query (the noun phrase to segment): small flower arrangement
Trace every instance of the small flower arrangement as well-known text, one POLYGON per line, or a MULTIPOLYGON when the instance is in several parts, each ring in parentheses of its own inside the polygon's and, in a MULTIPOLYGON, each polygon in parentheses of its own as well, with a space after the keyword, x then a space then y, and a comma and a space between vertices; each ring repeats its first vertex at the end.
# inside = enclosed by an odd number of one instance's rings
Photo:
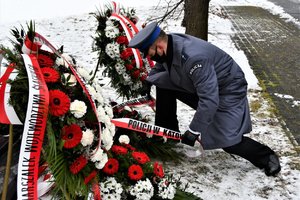
POLYGON ((104 69, 103 74, 111 78, 111 83, 121 97, 126 97, 127 99, 139 96, 141 92, 146 86, 144 82, 148 74, 149 69, 154 66, 153 62, 149 58, 142 58, 139 51, 128 47, 129 40, 137 29, 134 25, 138 22, 134 9, 126 10, 122 7, 117 11, 114 7, 106 6, 106 9, 95 14, 98 24, 94 41, 95 41, 94 50, 99 53, 97 68, 103 65, 104 69), (122 20, 118 20, 119 17, 122 20))
MULTIPOLYGON (((118 140, 118 143, 114 144, 108 153, 108 161, 105 165, 100 174, 100 179, 101 199, 112 199, 116 200, 125 199, 136 199, 140 200, 161 199, 174 199, 179 194, 185 194, 183 186, 180 182, 179 178, 175 178, 171 176, 166 175, 163 168, 163 165, 158 162, 152 163, 149 157, 146 153, 140 151, 131 145, 129 137, 125 135, 121 135, 118 140)), ((185 195, 192 195, 188 193, 185 195)))

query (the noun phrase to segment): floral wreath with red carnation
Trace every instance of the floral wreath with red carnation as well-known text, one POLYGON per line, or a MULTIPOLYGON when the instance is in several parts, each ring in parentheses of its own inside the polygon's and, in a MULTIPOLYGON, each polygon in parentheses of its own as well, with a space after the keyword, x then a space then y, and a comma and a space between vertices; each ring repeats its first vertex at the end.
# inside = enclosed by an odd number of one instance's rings
POLYGON ((128 42, 138 31, 137 25, 138 18, 135 14, 135 10, 133 9, 118 8, 116 3, 113 3, 113 5, 109 5, 104 9, 95 14, 98 24, 95 37, 94 38, 94 50, 98 52, 98 57, 97 72, 100 67, 104 67, 103 74, 111 79, 111 85, 121 97, 126 97, 127 99, 139 96, 143 90, 147 87, 145 80, 150 70, 154 65, 153 61, 148 57, 143 59, 138 49, 128 48, 128 42))

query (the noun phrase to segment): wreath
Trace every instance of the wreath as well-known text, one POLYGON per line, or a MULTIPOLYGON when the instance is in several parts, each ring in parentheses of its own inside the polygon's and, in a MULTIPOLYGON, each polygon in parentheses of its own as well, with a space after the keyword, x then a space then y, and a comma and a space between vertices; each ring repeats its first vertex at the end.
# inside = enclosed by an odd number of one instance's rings
POLYGON ((111 80, 111 85, 121 97, 130 98, 139 96, 144 91, 147 86, 145 82, 148 72, 154 65, 153 61, 148 57, 143 59, 138 49, 128 48, 129 41, 138 31, 136 24, 139 20, 135 14, 135 10, 133 9, 118 8, 115 3, 112 5, 106 5, 104 9, 97 12, 94 15, 98 22, 98 25, 96 31, 96 35, 94 38, 94 50, 98 52, 98 58, 97 71, 100 67, 104 68, 103 72, 104 76, 108 76, 111 80))
MULTIPOLYGON (((38 164, 38 181, 39 199, 48 196, 56 198, 73 199, 87 199, 92 196, 96 199, 169 199, 178 198, 199 199, 191 194, 184 191, 184 186, 180 186, 179 178, 166 175, 161 164, 157 162, 151 162, 148 154, 135 148, 130 143, 129 136, 121 135, 115 138, 115 126, 110 122, 114 115, 110 102, 107 102, 101 91, 99 84, 85 68, 80 66, 72 56, 63 53, 63 48, 56 49, 43 37, 35 31, 34 22, 27 25, 28 30, 20 29, 11 29, 15 40, 13 50, 0 45, 1 52, 7 61, 6 67, 17 71, 16 77, 7 81, 11 86, 9 102, 13 107, 21 122, 26 121, 30 90, 27 68, 34 69, 34 67, 27 64, 26 58, 30 58, 38 73, 34 81, 45 83, 49 97, 49 104, 46 113, 39 113, 35 114, 46 118, 45 135, 42 145, 40 158, 38 164), (52 51, 45 50, 42 46, 48 46, 52 51)), ((40 127, 36 124, 27 130, 24 125, 23 135, 31 129, 35 130, 40 127)), ((41 104, 47 101, 40 99, 34 103, 41 104)))

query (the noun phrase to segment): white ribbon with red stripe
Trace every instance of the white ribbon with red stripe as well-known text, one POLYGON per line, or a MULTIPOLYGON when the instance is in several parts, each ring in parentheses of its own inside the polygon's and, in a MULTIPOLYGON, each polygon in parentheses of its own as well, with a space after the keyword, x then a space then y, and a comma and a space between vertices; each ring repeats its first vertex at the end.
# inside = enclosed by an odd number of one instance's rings
POLYGON ((129 118, 118 118, 110 120, 116 125, 114 126, 118 127, 123 128, 139 132, 142 132, 148 134, 152 134, 152 135, 164 137, 176 140, 181 140, 182 136, 183 135, 179 132, 175 131, 162 127, 154 125, 137 120, 129 118))
POLYGON ((34 55, 30 55, 22 54, 23 59, 26 70, 28 75, 29 91, 28 102, 26 116, 24 123, 24 130, 23 130, 21 147, 19 157, 18 170, 17 187, 17 191, 18 199, 37 199, 38 195, 37 189, 38 171, 40 155, 44 136, 48 113, 49 97, 48 89, 43 77, 42 73, 37 60, 34 55))
MULTIPOLYGON (((119 13, 112 13, 111 17, 110 18, 115 20, 119 21, 119 22, 124 30, 127 38, 130 41, 133 36, 133 34, 131 30, 128 26, 129 22, 123 16, 118 14, 119 13)), ((140 54, 137 49, 132 48, 133 53, 135 58, 137 68, 140 68, 142 66, 142 62, 143 62, 140 54)))

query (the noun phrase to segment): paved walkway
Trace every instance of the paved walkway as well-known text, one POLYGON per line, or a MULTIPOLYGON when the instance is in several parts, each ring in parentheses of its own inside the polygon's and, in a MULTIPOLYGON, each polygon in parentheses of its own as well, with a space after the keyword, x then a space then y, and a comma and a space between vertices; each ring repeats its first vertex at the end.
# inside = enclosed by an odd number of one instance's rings
POLYGON ((233 39, 237 47, 245 52, 250 64, 259 80, 264 83, 267 91, 270 95, 276 106, 280 115, 285 123, 284 125, 293 135, 296 140, 300 145, 300 107, 299 103, 300 99, 300 31, 295 24, 288 23, 280 18, 259 7, 245 6, 236 6, 232 7, 225 7, 226 12, 233 24, 233 25, 237 32, 233 39), (294 99, 289 98, 291 95, 294 99))

